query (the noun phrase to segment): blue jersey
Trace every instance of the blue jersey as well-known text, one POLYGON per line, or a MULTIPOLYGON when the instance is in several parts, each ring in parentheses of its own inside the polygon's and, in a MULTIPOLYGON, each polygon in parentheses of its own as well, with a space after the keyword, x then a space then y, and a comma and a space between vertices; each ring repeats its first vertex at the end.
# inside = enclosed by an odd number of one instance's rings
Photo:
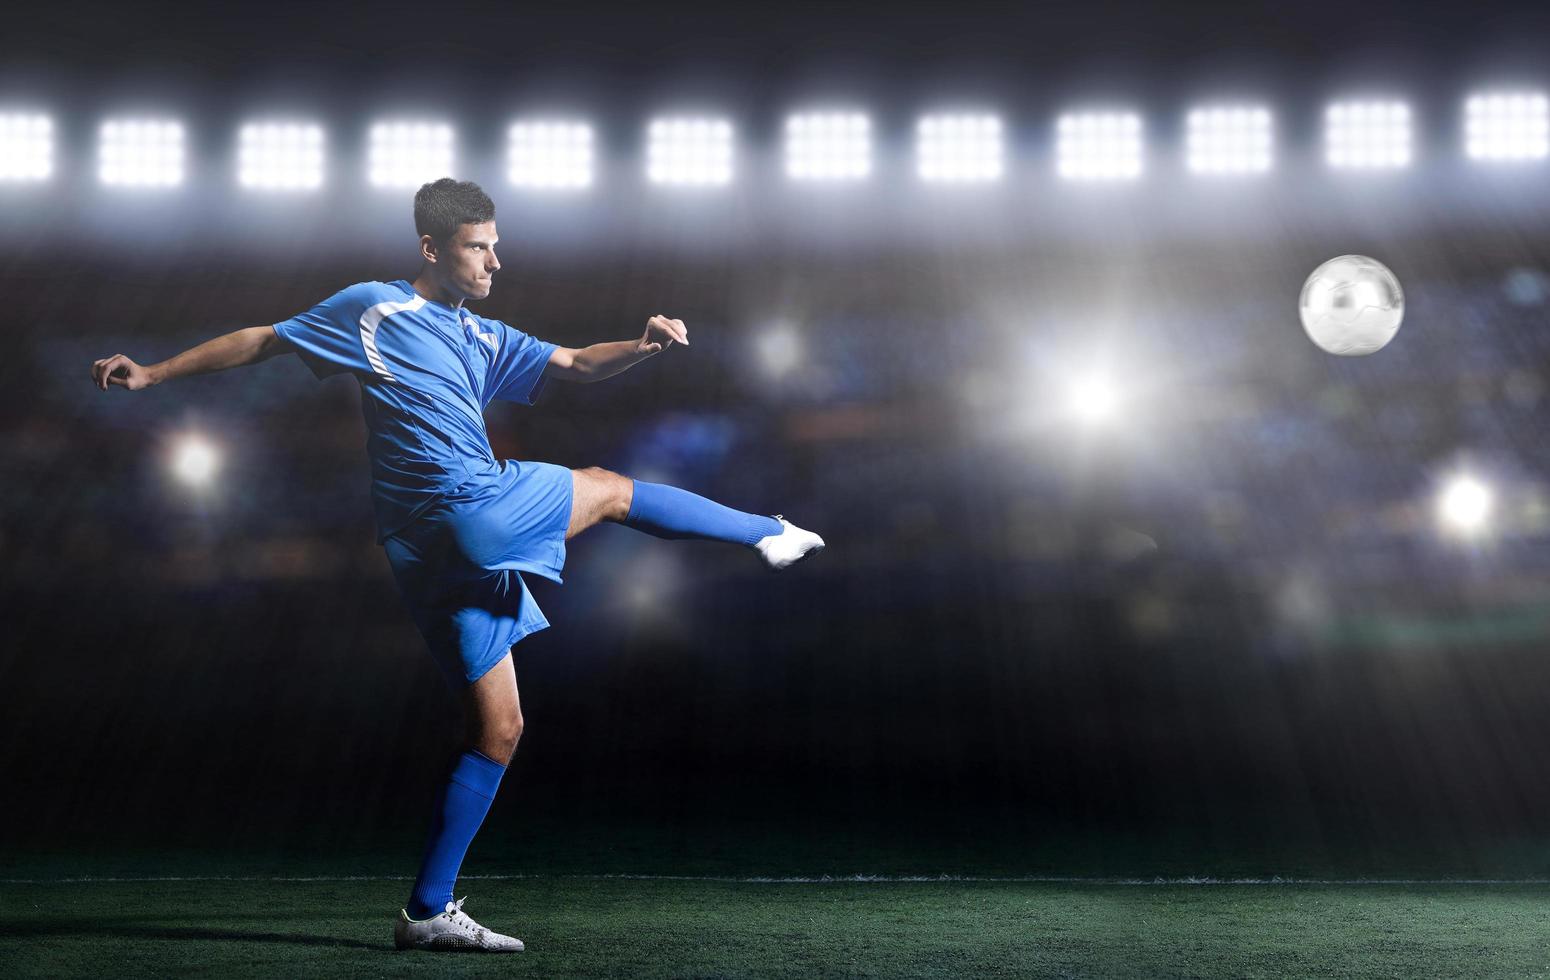
POLYGON ((482 411, 495 398, 532 405, 544 385, 544 369, 557 346, 530 336, 502 322, 419 296, 407 280, 363 282, 347 287, 306 312, 273 325, 277 334, 293 346, 318 379, 349 371, 361 385, 379 543, 408 525, 443 495, 470 481, 495 478, 501 472, 487 435, 482 411))

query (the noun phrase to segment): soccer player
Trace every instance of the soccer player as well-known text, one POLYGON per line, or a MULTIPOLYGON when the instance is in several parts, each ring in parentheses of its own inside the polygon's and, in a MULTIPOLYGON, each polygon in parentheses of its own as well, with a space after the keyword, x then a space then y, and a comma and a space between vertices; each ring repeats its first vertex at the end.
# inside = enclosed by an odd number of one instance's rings
POLYGON ((618 522, 659 537, 721 540, 751 548, 770 568, 781 569, 821 551, 823 539, 782 519, 737 511, 678 488, 634 480, 598 467, 572 470, 549 463, 495 459, 486 432, 482 411, 495 398, 532 405, 549 377, 582 382, 600 381, 689 339, 683 320, 652 315, 641 338, 566 349, 467 310, 466 301, 487 298, 498 263, 494 203, 476 184, 444 178, 420 187, 413 202, 421 265, 415 281, 355 283, 288 321, 236 330, 156 364, 141 366, 123 354, 96 360, 90 374, 100 391, 117 385, 133 392, 175 378, 255 363, 294 350, 319 379, 348 371, 361 386, 378 534, 400 591, 436 662, 461 696, 467 724, 466 744, 438 797, 429 840, 407 905, 395 922, 395 943, 400 949, 521 951, 522 942, 477 925, 452 898, 456 876, 518 744, 523 725, 511 648, 520 638, 549 626, 521 578, 524 571, 560 582, 567 540, 602 521, 618 522))

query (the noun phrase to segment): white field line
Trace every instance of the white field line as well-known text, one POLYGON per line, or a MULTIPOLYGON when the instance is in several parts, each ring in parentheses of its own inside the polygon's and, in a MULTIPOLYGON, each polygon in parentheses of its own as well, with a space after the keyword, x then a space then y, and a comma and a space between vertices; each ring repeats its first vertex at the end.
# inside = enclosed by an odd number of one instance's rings
MULTIPOLYGON (((814 884, 973 883, 1041 883, 1104 886, 1397 886, 1486 885, 1550 885, 1550 878, 1298 878, 1294 877, 1234 878, 1199 876, 1138 878, 1057 876, 904 875, 736 876, 619 874, 513 874, 461 875, 459 881, 545 880, 703 882, 708 883, 797 885, 814 884)), ((123 883, 218 882, 322 883, 332 882, 414 881, 413 875, 278 876, 211 876, 92 876, 57 878, 3 878, 0 884, 13 885, 123 883)))

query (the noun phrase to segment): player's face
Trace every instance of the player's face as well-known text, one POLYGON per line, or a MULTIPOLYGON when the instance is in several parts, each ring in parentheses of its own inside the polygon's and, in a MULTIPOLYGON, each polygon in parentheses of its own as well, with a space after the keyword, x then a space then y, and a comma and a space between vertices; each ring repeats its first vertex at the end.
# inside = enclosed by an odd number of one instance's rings
POLYGON ((475 300, 486 298, 490 293, 493 275, 501 267, 495 255, 495 246, 498 239, 495 222, 491 221, 479 224, 463 224, 437 257, 437 265, 449 290, 467 299, 475 300))

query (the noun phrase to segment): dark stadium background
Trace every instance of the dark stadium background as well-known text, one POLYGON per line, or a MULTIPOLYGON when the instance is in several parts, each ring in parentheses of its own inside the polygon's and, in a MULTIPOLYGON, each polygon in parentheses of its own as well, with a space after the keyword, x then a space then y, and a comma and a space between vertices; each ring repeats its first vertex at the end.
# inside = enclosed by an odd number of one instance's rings
POLYGON ((357 390, 347 378, 318 384, 295 357, 131 394, 92 390, 89 362, 120 351, 148 364, 227 330, 285 319, 352 281, 414 276, 409 196, 367 191, 354 153, 365 118, 390 106, 449 112, 463 139, 461 176, 481 180, 497 201, 503 269, 480 312, 568 346, 633 336, 655 312, 684 318, 695 341, 595 387, 552 383, 536 408, 494 404, 487 417, 497 453, 669 480, 741 508, 786 514, 829 540, 822 558, 776 577, 734 550, 601 528, 572 543, 564 587, 529 580, 553 627, 515 650, 527 731, 473 856, 507 853, 506 872, 558 861, 602 871, 734 867, 747 871, 1145 871, 1229 851, 1260 872, 1318 859, 1355 871, 1419 865, 1542 875, 1550 813, 1550 518, 1546 516, 1550 257, 1544 177, 1482 178, 1459 161, 1449 113, 1478 76, 1544 61, 1545 15, 1527 8, 1370 6, 1358 24, 1327 11, 1119 10, 1105 55, 1077 57, 1060 36, 1084 5, 940 10, 651 13, 585 8, 494 37, 479 10, 376 9, 346 18, 240 10, 114 46, 129 14, 102 8, 67 27, 21 24, 0 90, 46 95, 66 128, 57 188, 3 197, 0 395, 0 763, 5 861, 48 852, 91 858, 121 848, 383 854, 411 872, 431 793, 459 739, 455 709, 395 592, 373 530, 357 390), (1166 120, 1218 83, 1264 93, 1284 119, 1282 165, 1255 191, 1185 187, 1166 120), (879 114, 883 173, 849 200, 801 200, 777 180, 774 134, 784 107, 834 89, 879 114), (1296 323, 1296 290, 1319 261, 1348 251, 1381 257, 1407 287, 1406 326, 1382 354, 1349 362, 1318 353, 1296 323), (714 200, 668 202, 638 184, 638 129, 654 107, 691 95, 736 115, 748 157, 733 187, 714 200), (908 181, 908 120, 939 98, 983 99, 1004 109, 1014 133, 1007 186, 966 204, 908 181), (1363 184, 1322 173, 1313 150, 1324 96, 1375 77, 1417 103, 1426 147, 1412 173, 1363 184), (591 116, 608 144, 608 180, 577 204, 524 198, 502 182, 500 139, 514 109, 560 98, 591 116), (1048 122, 1066 98, 1092 93, 1126 99, 1157 127, 1147 179, 1082 198, 1048 174, 1048 122), (334 170, 322 195, 293 205, 238 196, 225 157, 235 119, 268 104, 309 108, 329 124, 334 170), (118 104, 173 105, 188 121, 195 163, 187 187, 149 200, 97 189, 89 169, 92 121, 118 104), (1104 439, 1034 425, 1043 359, 1097 339, 1125 353, 1136 398, 1128 424, 1104 439), (1459 457, 1491 471, 1513 524, 1489 549, 1440 541, 1426 517, 1432 475, 1459 457), (168 440, 193 427, 219 443, 226 459, 214 493, 193 496, 166 476, 168 440), (777 320, 799 326, 805 367, 777 380, 760 371, 756 337, 777 320))

